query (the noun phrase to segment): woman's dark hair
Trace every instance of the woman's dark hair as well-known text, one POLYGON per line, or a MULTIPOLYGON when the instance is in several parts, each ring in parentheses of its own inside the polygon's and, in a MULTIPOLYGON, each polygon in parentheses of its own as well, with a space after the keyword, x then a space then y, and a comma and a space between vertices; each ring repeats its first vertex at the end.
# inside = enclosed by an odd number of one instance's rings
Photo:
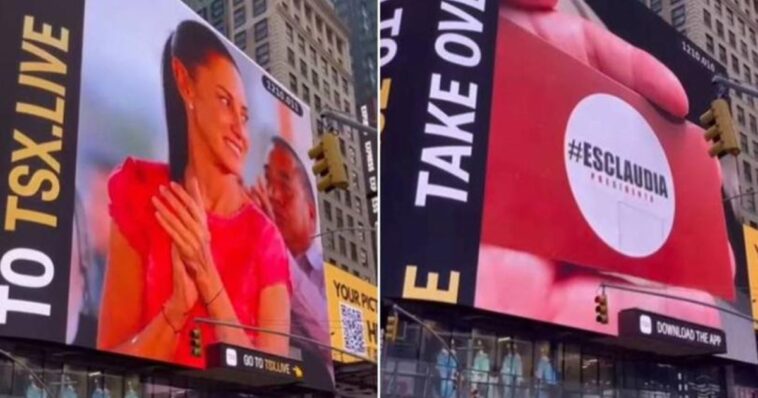
POLYGON ((172 67, 172 57, 176 57, 187 69, 191 77, 197 67, 206 63, 213 56, 220 56, 230 61, 237 68, 236 64, 230 53, 224 44, 212 30, 199 22, 187 20, 180 23, 165 44, 162 59, 163 82, 168 138, 170 175, 173 181, 182 181, 187 163, 188 150, 187 117, 184 104, 177 86, 172 67))

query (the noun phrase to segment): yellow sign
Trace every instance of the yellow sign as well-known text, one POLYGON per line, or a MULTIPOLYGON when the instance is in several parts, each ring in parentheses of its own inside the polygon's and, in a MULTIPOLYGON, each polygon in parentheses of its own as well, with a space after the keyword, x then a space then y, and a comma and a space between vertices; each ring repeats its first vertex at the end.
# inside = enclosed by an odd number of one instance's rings
POLYGON ((449 288, 446 290, 439 288, 439 273, 430 272, 427 277, 427 284, 424 288, 415 286, 417 278, 417 267, 409 264, 406 268, 403 291, 403 298, 436 301, 456 304, 458 300, 458 294, 460 282, 460 273, 456 271, 451 271, 450 276, 449 288))
MULTIPOLYGON (((377 361, 378 333, 378 310, 377 287, 331 264, 325 263, 325 284, 326 288, 330 323, 331 341, 333 347, 377 361)), ((333 350, 333 360, 346 363, 360 361, 360 358, 333 350)))
MULTIPOLYGON (((758 230, 755 229, 745 224, 743 228, 745 240, 745 248, 747 261, 749 281, 751 302, 752 302, 752 311, 754 319, 758 319, 756 317, 758 314, 758 230)), ((758 330, 758 323, 754 322, 754 327, 758 330)))

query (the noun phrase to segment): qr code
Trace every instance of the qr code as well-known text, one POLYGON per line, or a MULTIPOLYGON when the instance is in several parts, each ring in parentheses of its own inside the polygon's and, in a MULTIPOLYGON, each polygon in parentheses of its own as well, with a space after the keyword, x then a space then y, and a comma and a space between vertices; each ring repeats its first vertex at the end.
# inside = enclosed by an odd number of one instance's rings
POLYGON ((342 335, 343 337, 345 350, 357 354, 366 354, 366 346, 364 338, 364 320, 362 311, 344 303, 340 303, 340 309, 342 329, 342 335))

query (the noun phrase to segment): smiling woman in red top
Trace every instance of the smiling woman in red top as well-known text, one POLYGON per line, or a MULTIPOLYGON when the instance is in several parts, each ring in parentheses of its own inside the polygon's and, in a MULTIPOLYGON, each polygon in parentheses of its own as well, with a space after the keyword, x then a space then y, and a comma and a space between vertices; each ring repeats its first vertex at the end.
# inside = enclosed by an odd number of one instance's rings
MULTIPOLYGON (((285 332, 290 330, 290 279, 285 245, 277 229, 250 200, 241 184, 244 165, 250 144, 247 129, 248 112, 242 79, 236 65, 227 49, 211 30, 198 22, 186 21, 179 25, 166 44, 163 56, 163 74, 169 145, 169 165, 128 158, 109 180, 110 211, 112 219, 110 247, 98 335, 98 348, 189 365, 201 365, 203 360, 190 355, 189 330, 195 327, 194 318, 204 317, 285 332)), ((202 324, 204 343, 222 342, 287 355, 289 339, 275 334, 246 332, 239 328, 202 324)))

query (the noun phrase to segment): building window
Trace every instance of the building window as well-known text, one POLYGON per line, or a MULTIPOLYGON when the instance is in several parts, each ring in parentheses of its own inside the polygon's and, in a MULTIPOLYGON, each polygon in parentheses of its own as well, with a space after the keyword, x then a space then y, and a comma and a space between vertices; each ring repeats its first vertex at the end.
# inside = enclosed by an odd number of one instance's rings
POLYGON ((211 17, 214 19, 223 17, 225 6, 224 8, 225 2, 222 0, 215 0, 211 5, 211 17))
POLYGON ((339 228, 343 228, 344 226, 343 214, 342 209, 338 208, 336 210, 336 219, 337 227, 339 228))
POLYGON ((755 157, 758 158, 758 142, 754 141, 752 141, 753 151, 755 157))
POLYGON ((303 83, 302 86, 302 96, 303 100, 307 103, 310 103, 310 91, 308 87, 303 83))
POLYGON ((706 34, 706 45, 707 51, 711 54, 715 53, 714 52, 714 42, 713 37, 709 36, 711 35, 706 34))
POLYGON ((323 89, 326 94, 326 98, 328 99, 330 91, 330 87, 327 80, 325 78, 323 81, 323 89))
POLYGON ((740 50, 741 48, 741 54, 745 57, 749 56, 748 55, 747 44, 745 41, 741 41, 741 45, 740 50))
MULTIPOLYGON (((747 152, 748 148, 747 149, 748 141, 747 137, 745 134, 741 133, 740 134, 740 146, 743 152, 747 152)), ((746 167, 748 166, 747 162, 744 162, 746 167)))
POLYGON ((306 50, 304 38, 303 36, 298 34, 298 45, 301 52, 305 54, 306 52, 306 50))
POLYGON ((339 251, 341 255, 346 256, 346 241, 344 237, 340 235, 339 240, 339 251))
MULTIPOLYGON (((334 244, 334 239, 333 234, 327 234, 323 236, 326 238, 326 247, 331 250, 333 250, 335 249, 334 244)), ((330 260, 331 263, 334 263, 333 260, 330 260)))
POLYGON ((301 58, 300 61, 300 71, 305 80, 307 80, 308 72, 307 64, 306 64, 305 60, 301 58))
POLYGON ((741 106, 737 106, 737 116, 738 122, 740 125, 745 126, 745 114, 744 110, 741 106))
POLYGON ((340 97, 338 91, 334 90, 333 93, 333 98, 334 102, 336 105, 336 107, 339 107, 340 101, 340 97))
POLYGON ((758 124, 756 120, 756 117, 752 115, 749 115, 750 127, 749 125, 751 133, 756 134, 758 134, 758 124))
POLYGON ((348 113, 349 115, 351 112, 350 105, 348 101, 346 99, 344 102, 344 112, 348 113))
MULTIPOLYGON (((352 199, 350 194, 349 193, 345 195, 345 203, 347 207, 351 208, 352 206, 352 199)), ((350 216, 348 216, 348 223, 349 227, 353 227, 353 218, 350 216)))
POLYGON ((317 112, 320 112, 321 108, 321 99, 318 95, 314 95, 314 105, 317 112))
POLYGON ((686 15, 685 4, 680 4, 672 9, 671 12, 672 24, 675 28, 679 29, 685 24, 686 20, 686 15))
POLYGON ((312 62, 314 63, 313 67, 317 68, 318 66, 318 60, 315 48, 313 46, 309 46, 310 53, 312 62))
POLYGON ((236 9, 235 10, 233 15, 235 28, 240 28, 243 24, 244 26, 246 14, 245 16, 245 10, 244 6, 236 9))
POLYGON ((295 56, 294 52, 291 48, 287 48, 287 60, 288 64, 294 67, 296 66, 295 60, 295 56))
POLYGON ((327 38, 327 43, 331 45, 333 45, 334 40, 334 36, 333 32, 330 27, 328 27, 326 28, 327 38))
POLYGON ((651 9, 654 13, 659 14, 662 10, 662 1, 660 0, 652 0, 651 3, 651 9))
POLYGON ((363 266, 367 268, 368 266, 368 260, 366 252, 364 249, 361 249, 360 252, 360 262, 363 266))
POLYGON ((351 242, 350 243, 350 257, 353 261, 357 261, 358 260, 357 247, 355 243, 351 242))
POLYGON ((343 42, 342 40, 338 38, 336 42, 337 50, 338 54, 341 55, 343 54, 343 42))
POLYGON ((738 21, 740 29, 741 37, 747 36, 746 35, 746 26, 744 21, 740 18, 738 21))
POLYGON ((722 0, 715 0, 716 9, 718 14, 720 15, 724 15, 723 14, 722 0))
POLYGON ((208 9, 205 7, 202 8, 197 11, 197 12, 200 17, 205 20, 208 20, 208 9))
POLYGON ((758 46, 758 38, 756 37, 756 33, 754 29, 750 28, 749 30, 750 38, 751 41, 754 46, 758 46))
POLYGON ((332 73, 332 79, 335 85, 337 85, 339 84, 339 80, 336 68, 332 67, 331 69, 332 73))
POLYGON ((295 93, 297 93, 298 86, 297 77, 293 74, 289 74, 290 82, 290 86, 291 90, 295 93))
POLYGON ((294 35, 292 26, 288 24, 285 25, 287 38, 289 43, 294 43, 294 35))
POLYGON ((711 16, 710 12, 704 9, 703 12, 703 17, 705 25, 710 28, 712 27, 711 16))
POLYGON ((747 202, 748 208, 751 212, 755 212, 756 211, 755 200, 755 196, 753 195, 748 195, 747 198, 747 202))
POLYGON ((321 63, 323 67, 324 73, 324 74, 328 76, 328 65, 326 59, 323 57, 321 57, 321 63))
POLYGON ((294 10, 298 12, 301 10, 301 0, 293 0, 293 2, 294 10))
POLYGON ((256 41, 259 41, 264 39, 268 37, 268 26, 267 21, 265 18, 254 24, 254 37, 256 41))
POLYGON ((313 15, 312 9, 307 3, 305 6, 305 12, 306 22, 309 23, 311 22, 312 18, 312 13, 313 15))
POLYGON ((234 38, 234 42, 237 47, 243 50, 247 49, 246 48, 247 40, 247 32, 244 30, 235 34, 234 38))
MULTIPOLYGON (((327 220, 331 221, 332 219, 332 208, 331 204, 327 201, 324 201, 324 209, 327 220)), ((327 234, 330 235, 332 234, 327 234)))
POLYGON ((719 45, 719 54, 718 54, 720 62, 725 65, 727 62, 727 56, 725 47, 723 45, 719 45))
POLYGON ((728 34, 729 39, 729 43, 731 47, 736 49, 736 37, 734 33, 735 32, 729 31, 728 34))
POLYGON ((268 43, 264 43, 258 46, 257 46, 255 54, 257 62, 261 65, 265 66, 269 62, 270 58, 270 52, 268 43))
POLYGON ((317 91, 320 87, 319 86, 319 80, 318 75, 315 69, 311 69, 311 81, 317 91))
POLYGON ((718 37, 723 39, 724 37, 724 27, 721 21, 717 20, 716 23, 716 29, 718 37))
POLYGON ((741 73, 740 72, 740 66, 736 56, 732 55, 731 58, 733 71, 737 74, 741 73))
POLYGON ((745 180, 752 182, 752 169, 747 161, 743 161, 743 171, 745 180))
POLYGON ((252 0, 253 6, 253 15, 254 17, 258 16, 262 14, 266 11, 267 5, 266 0, 252 0))
POLYGON ((342 85, 345 92, 345 93, 349 95, 349 91, 347 79, 344 78, 344 77, 340 80, 342 80, 342 85))
POLYGON ((320 16, 316 15, 316 19, 315 17, 316 23, 316 30, 318 34, 320 34, 322 30, 323 26, 323 21, 320 16))

